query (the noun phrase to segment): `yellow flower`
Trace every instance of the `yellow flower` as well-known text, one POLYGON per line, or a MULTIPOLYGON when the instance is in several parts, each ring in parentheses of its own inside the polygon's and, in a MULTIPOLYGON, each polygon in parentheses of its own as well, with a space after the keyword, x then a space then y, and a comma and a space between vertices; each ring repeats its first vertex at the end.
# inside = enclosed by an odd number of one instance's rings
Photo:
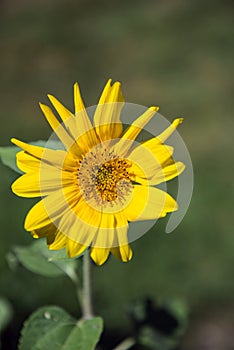
POLYGON ((128 239, 128 229, 130 221, 143 220, 150 220, 160 218, 177 209, 177 202, 167 193, 154 186, 178 176, 184 169, 184 163, 172 160, 173 147, 164 145, 164 143, 182 121, 181 118, 174 120, 172 124, 157 137, 136 145, 135 141, 137 136, 158 110, 158 107, 150 107, 130 125, 124 130, 120 117, 124 101, 119 81, 113 84, 109 79, 102 93, 98 104, 95 110, 92 123, 84 106, 77 82, 74 86, 74 98, 75 114, 71 112, 60 103, 55 97, 48 95, 50 101, 60 117, 60 122, 51 109, 43 104, 39 104, 48 122, 63 145, 64 149, 52 149, 31 145, 15 139, 11 141, 24 150, 17 154, 17 165, 25 174, 16 180, 12 186, 13 193, 23 197, 43 197, 28 213, 25 222, 25 229, 33 234, 34 238, 46 237, 49 249, 56 250, 66 247, 68 257, 80 256, 89 246, 91 258, 99 265, 103 264, 111 253, 125 262, 131 260, 132 254, 128 239))

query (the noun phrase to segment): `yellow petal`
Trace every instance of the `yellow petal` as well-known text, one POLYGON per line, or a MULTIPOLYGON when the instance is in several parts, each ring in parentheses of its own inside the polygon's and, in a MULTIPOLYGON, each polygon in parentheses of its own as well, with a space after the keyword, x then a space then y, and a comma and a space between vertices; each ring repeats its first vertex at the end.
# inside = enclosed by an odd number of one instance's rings
POLYGON ((71 211, 72 207, 76 205, 76 204, 79 199, 79 193, 76 186, 71 186, 62 190, 56 191, 45 198, 32 207, 27 216, 25 220, 25 229, 28 231, 32 231, 36 230, 53 222, 55 224, 56 221, 61 219, 65 215, 71 211))
POLYGON ((102 214, 100 225, 100 227, 97 232, 92 242, 91 254, 90 255, 94 262, 98 265, 102 265, 106 261, 113 246, 119 245, 118 236, 116 233, 116 225, 123 225, 123 221, 126 227, 128 225, 126 219, 123 215, 117 214, 117 218, 112 214, 102 214))
POLYGON ((120 212, 121 213, 115 214, 115 234, 117 238, 117 244, 113 245, 113 247, 111 250, 112 254, 124 262, 131 260, 132 256, 132 252, 131 248, 128 244, 128 238, 127 234, 128 230, 128 222, 126 217, 124 213, 120 212))
MULTIPOLYGON (((110 248, 114 246, 118 246, 120 244, 119 242, 118 235, 116 235, 116 231, 124 230, 124 237, 128 227, 128 223, 126 218, 123 214, 119 213, 114 215, 109 213, 104 213, 95 209, 91 207, 81 198, 77 205, 73 209, 73 214, 72 212, 62 218, 59 225, 59 230, 66 234, 73 240, 81 244, 87 245, 87 247, 90 243, 92 247, 97 248, 110 248)), ((121 244, 126 244, 127 240, 126 242, 121 241, 121 244)))
POLYGON ((127 262, 131 260, 133 255, 131 247, 128 245, 123 245, 125 246, 116 247, 111 249, 111 252, 115 257, 124 262, 127 262))
POLYGON ((50 108, 44 105, 41 105, 42 110, 50 124, 61 140, 69 151, 77 155, 88 152, 92 147, 96 145, 99 141, 90 121, 84 106, 80 93, 78 84, 76 83, 74 86, 74 93, 75 115, 72 114, 58 99, 51 95, 47 96, 65 124, 58 126, 58 122, 56 118, 50 108), (69 137, 66 139, 66 135, 69 137))
POLYGON ((83 197, 81 197, 79 202, 77 204, 74 209, 74 212, 79 219, 80 220, 84 223, 85 223, 97 229, 100 227, 101 220, 103 215, 102 212, 95 210, 93 207, 89 206, 83 197))
POLYGON ((121 85, 118 81, 111 86, 111 80, 109 79, 105 87, 101 96, 97 107, 94 116, 94 126, 96 127, 96 131, 101 140, 104 141, 111 139, 119 138, 122 132, 122 124, 120 118, 121 111, 124 105, 124 98, 121 89, 121 85))
MULTIPOLYGON (((115 237, 115 227, 116 223, 115 216, 112 214, 99 212, 100 219, 99 220, 98 224, 99 226, 95 236, 93 239, 92 243, 92 247, 99 248, 109 248, 116 244, 115 237)), ((97 224, 97 222, 94 223, 97 224)))
POLYGON ((144 143, 139 145, 128 155, 128 159, 132 165, 130 171, 133 178, 135 182, 138 182, 144 185, 155 185, 172 179, 177 176, 183 171, 185 167, 182 162, 175 162, 171 157, 173 151, 173 147, 164 145, 157 142, 156 137, 144 143))
POLYGON ((70 118, 73 114, 64 106, 63 105, 59 100, 52 95, 49 94, 47 95, 50 101, 56 110, 63 121, 64 121, 70 118))
POLYGON ((77 243, 77 242, 70 239, 68 239, 67 242, 66 249, 68 257, 71 258, 75 257, 82 254, 88 247, 88 246, 77 243))
POLYGON ((164 163, 169 160, 174 148, 168 146, 160 145, 150 148, 148 143, 144 144, 146 143, 138 145, 128 156, 127 159, 131 161, 132 166, 130 171, 138 177, 141 177, 150 180, 157 172, 161 172, 164 163))
POLYGON ((155 106, 148 108, 143 114, 132 123, 124 133, 120 140, 119 141, 113 148, 114 152, 119 155, 122 156, 126 154, 132 145, 135 139, 145 126, 155 114, 159 109, 159 107, 153 107, 155 106))
POLYGON ((173 163, 167 166, 166 166, 155 173, 155 174, 148 182, 149 185, 157 185, 166 181, 168 181, 178 176, 184 171, 185 167, 184 163, 180 162, 173 162, 173 163))
MULTIPOLYGON (((96 135, 88 116, 81 98, 79 88, 77 82, 74 86, 74 96, 75 112, 75 116, 66 108, 52 95, 48 95, 51 102, 64 122, 64 125, 73 139, 77 141, 74 145, 72 143, 70 151, 73 152, 76 145, 80 146, 81 153, 86 153, 90 148, 98 143, 96 135), (89 145, 89 148, 86 146, 89 145)), ((74 152, 77 153, 77 151, 74 152)))
POLYGON ((39 103, 39 105, 43 113, 51 127, 54 131, 59 127, 61 123, 58 120, 52 111, 48 106, 41 103, 39 103))
POLYGON ((11 187, 13 192, 14 193, 19 196, 29 198, 37 197, 41 197, 41 193, 39 185, 38 173, 29 173, 31 174, 26 174, 20 177, 13 183, 11 187))
POLYGON ((94 201, 94 206, 89 205, 83 197, 82 196, 77 204, 73 209, 74 212, 78 218, 80 220, 85 224, 89 225, 96 229, 96 233, 98 229, 99 231, 99 236, 101 232, 101 234, 103 238, 103 240, 106 240, 106 235, 108 238, 107 243, 99 245, 101 246, 98 247, 106 247, 106 244, 108 244, 112 245, 111 241, 113 236, 113 231, 114 233, 113 227, 115 227, 116 223, 115 219, 113 215, 107 212, 103 212, 102 208, 95 208, 95 203, 94 201), (108 234, 105 233, 108 232, 108 234))
POLYGON ((183 121, 183 118, 178 118, 174 120, 170 126, 159 135, 158 135, 156 139, 157 139, 159 143, 164 143, 171 135, 176 129, 183 121))
POLYGON ((75 114, 77 114, 81 111, 85 110, 85 108, 81 95, 78 83, 75 83, 74 86, 74 100, 75 114))
POLYGON ((43 161, 43 166, 50 165, 59 169, 64 169, 72 171, 77 168, 77 161, 71 154, 61 150, 54 150, 37 146, 30 145, 21 141, 14 139, 10 140, 19 147, 25 150, 25 152, 23 151, 18 152, 16 156, 17 164, 20 170, 24 172, 28 172, 39 171, 41 166, 43 161))
MULTIPOLYGON (((111 88, 110 92, 105 101, 105 104, 119 102, 124 102, 124 97, 122 91, 120 82, 115 82, 111 88)), ((113 117, 116 118, 115 114, 113 117)), ((119 116, 118 117, 119 119, 119 116)))
POLYGON ((46 226, 50 224, 51 222, 52 221, 47 212, 44 205, 44 201, 42 200, 39 202, 35 204, 28 213, 25 220, 25 229, 28 231, 35 231, 42 228, 44 226, 46 226))
POLYGON ((98 104, 103 104, 107 102, 108 96, 110 93, 111 89, 111 85, 112 79, 108 79, 108 80, 103 90, 99 100, 98 104))
POLYGON ((55 236, 56 230, 57 232, 57 227, 52 224, 54 223, 50 223, 50 224, 39 229, 32 231, 31 233, 34 239, 35 238, 41 238, 49 236, 55 236))
POLYGON ((93 247, 92 246, 90 255, 92 259, 96 264, 100 266, 101 265, 105 263, 110 253, 110 249, 108 248, 99 248, 93 247))
POLYGON ((123 136, 124 139, 135 140, 135 139, 139 133, 144 127, 151 119, 159 109, 159 107, 151 106, 153 107, 148 108, 145 112, 132 123, 126 131, 123 136))
POLYGON ((48 122, 58 137, 66 148, 68 150, 72 150, 75 154, 79 155, 81 153, 78 147, 75 142, 75 139, 70 136, 70 135, 64 127, 57 119, 53 112, 52 111, 49 107, 45 105, 40 103, 40 107, 42 111, 48 122))
POLYGON ((21 141, 14 138, 12 138, 11 141, 14 144, 19 147, 23 149, 28 153, 39 159, 43 158, 44 148, 42 147, 31 145, 21 141))
POLYGON ((100 141, 93 127, 89 125, 84 113, 81 112, 80 111, 74 119, 75 121, 75 129, 74 127, 72 133, 73 137, 76 139, 76 144, 77 144, 79 148, 81 153, 84 155, 87 153, 94 147, 100 143, 100 141))
POLYGON ((65 234, 70 239, 82 245, 89 246, 93 240, 100 224, 101 217, 101 213, 96 211, 92 208, 88 206, 85 202, 81 196, 78 202, 74 203, 75 204, 70 210, 63 214, 59 222, 58 226, 59 230, 65 234))
POLYGON ((75 117, 77 128, 78 135, 77 133, 76 138, 76 139, 81 136, 85 134, 93 128, 92 124, 87 113, 82 99, 81 96, 79 88, 78 83, 75 83, 74 86, 74 97, 75 111, 76 119, 75 117))
POLYGON ((66 152, 61 150, 53 150, 36 146, 31 145, 12 138, 12 142, 26 151, 17 152, 16 158, 17 162, 17 166, 24 172, 29 173, 35 173, 35 177, 37 177, 37 185, 40 177, 41 183, 49 181, 50 177, 46 175, 53 172, 55 177, 57 171, 58 176, 55 178, 63 179, 64 177, 65 182, 69 181, 70 182, 68 178, 70 175, 70 179, 76 177, 77 169, 77 163, 80 158, 74 158, 70 152, 66 152), (63 173, 62 170, 66 170, 63 173))
POLYGON ((52 250, 56 250, 63 249, 65 246, 66 248, 67 238, 64 234, 60 233, 62 232, 57 232, 56 234, 53 242, 48 244, 49 249, 52 250))
POLYGON ((26 173, 27 172, 34 172, 39 171, 41 163, 41 160, 23 151, 21 151, 16 154, 16 162, 19 169, 26 173))
POLYGON ((76 175, 72 173, 63 171, 45 165, 36 172, 31 172, 21 176, 13 183, 12 187, 12 191, 19 196, 30 198, 35 197, 45 196, 55 191, 63 188, 63 186, 73 186, 76 182, 76 175))
POLYGON ((150 220, 159 218, 164 217, 167 213, 172 212, 178 209, 178 206, 175 200, 167 193, 157 188, 144 186, 140 185, 135 185, 134 188, 132 201, 129 204, 123 211, 128 221, 145 220, 150 220))
POLYGON ((132 151, 131 155, 135 155, 135 158, 142 157, 147 157, 147 152, 153 154, 158 164, 162 164, 168 161, 172 155, 174 150, 175 149, 171 146, 160 144, 158 142, 156 138, 153 138, 149 140, 138 146, 132 151))
POLYGON ((76 82, 74 85, 74 97, 75 113, 75 117, 68 119, 65 124, 67 128, 72 135, 82 152, 84 154, 88 152, 96 145, 100 142, 100 141, 93 127, 86 110, 80 93, 79 87, 76 82))

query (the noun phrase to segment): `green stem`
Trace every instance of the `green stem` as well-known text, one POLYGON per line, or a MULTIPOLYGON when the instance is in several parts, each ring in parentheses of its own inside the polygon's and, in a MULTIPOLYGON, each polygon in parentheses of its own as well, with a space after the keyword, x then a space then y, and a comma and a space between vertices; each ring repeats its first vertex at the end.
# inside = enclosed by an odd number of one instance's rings
POLYGON ((135 345, 136 342, 135 341, 133 338, 130 337, 126 339, 116 347, 112 350, 126 350, 130 349, 133 345, 135 345))
POLYGON ((76 291, 77 297, 79 304, 83 311, 83 306, 82 308, 83 303, 82 288, 81 289, 80 285, 77 284, 76 287, 76 291))
POLYGON ((82 292, 81 283, 78 274, 77 269, 75 270, 69 267, 66 267, 65 270, 64 270, 69 277, 72 281, 76 287, 76 292, 79 304, 80 305, 82 306, 82 299, 83 301, 82 292))
POLYGON ((83 259, 83 267, 82 265, 83 271, 83 279, 82 298, 82 308, 83 318, 85 319, 89 319, 93 318, 92 302, 91 287, 91 274, 90 267, 91 269, 90 263, 89 250, 87 249, 84 254, 83 259))

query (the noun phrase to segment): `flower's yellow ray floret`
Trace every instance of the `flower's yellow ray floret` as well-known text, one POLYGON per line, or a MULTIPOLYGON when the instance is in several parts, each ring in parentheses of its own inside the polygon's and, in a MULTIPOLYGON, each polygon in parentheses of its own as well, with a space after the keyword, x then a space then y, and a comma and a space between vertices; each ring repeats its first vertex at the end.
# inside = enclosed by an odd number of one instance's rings
POLYGON ((91 248, 91 251, 90 255, 92 259, 96 262, 96 264, 100 266, 105 263, 110 253, 110 250, 106 248, 91 248))
POLYGON ((183 118, 179 118, 175 119, 169 127, 158 136, 157 135, 157 140, 162 143, 163 143, 169 138, 179 125, 183 122, 183 118))
POLYGON ((153 107, 148 108, 141 116, 132 123, 123 135, 121 139, 135 140, 138 134, 142 131, 144 127, 158 111, 159 109, 159 107, 155 106, 151 106, 153 107))
POLYGON ((59 100, 52 95, 50 94, 47 95, 50 101, 56 110, 63 121, 65 121, 70 118, 73 114, 65 107, 63 105, 59 100))
MULTIPOLYGON (((88 247, 88 246, 81 244, 77 243, 77 241, 73 241, 72 239, 68 239, 67 242, 66 249, 68 257, 73 258, 78 256, 82 254, 88 247)), ((50 249, 54 249, 51 245, 50 248, 50 249)))
POLYGON ((57 250, 65 248, 68 245, 69 241, 65 235, 60 232, 57 232, 54 240, 49 245, 49 249, 52 250, 57 250))
POLYGON ((114 146, 114 150, 117 154, 122 155, 126 155, 129 150, 131 147, 138 134, 141 132, 144 127, 151 119, 159 109, 159 107, 155 107, 153 106, 149 108, 142 114, 142 115, 133 122, 123 134, 121 138, 118 143, 114 146))
POLYGON ((21 141, 14 138, 13 139, 12 137, 11 142, 20 148, 24 149, 27 153, 28 153, 39 159, 42 159, 44 151, 44 149, 42 147, 31 145, 21 141))
POLYGON ((51 109, 51 108, 41 103, 40 102, 40 107, 43 113, 51 127, 57 135, 68 151, 73 146, 73 152, 76 148, 76 152, 75 153, 79 154, 78 146, 74 143, 74 140, 68 133, 65 129, 63 125, 60 123, 59 122, 54 114, 51 109), (75 144, 76 147, 74 147, 75 144))
POLYGON ((81 95, 79 86, 77 82, 74 85, 74 99, 75 115, 77 115, 80 111, 84 111, 85 109, 85 108, 81 95))
POLYGON ((35 238, 40 238, 47 237, 48 241, 50 240, 53 241, 56 235, 57 229, 57 228, 52 222, 46 226, 44 226, 41 228, 37 230, 33 231, 31 231, 32 236, 35 238))
POLYGON ((56 130, 61 124, 56 117, 52 111, 51 108, 44 104, 40 103, 39 104, 39 105, 43 113, 51 127, 55 132, 56 130))
POLYGON ((120 114, 122 109, 124 105, 124 100, 123 95, 121 90, 121 86, 119 82, 115 82, 112 86, 111 83, 111 79, 109 79, 105 87, 101 96, 94 115, 94 124, 97 133, 101 140, 104 141, 117 138, 121 136, 122 130, 122 124, 120 120, 120 114))
MULTIPOLYGON (((41 150, 41 158, 36 156, 36 154, 39 155, 38 149, 36 148, 36 152, 34 148, 33 148, 31 152, 35 153, 35 155, 31 153, 27 153, 26 149, 17 153, 16 157, 17 165, 19 169, 26 173, 34 173, 39 172, 47 166, 51 166, 46 170, 53 170, 57 169, 62 170, 66 167, 66 169, 72 172, 76 170, 77 164, 77 159, 74 158, 71 153, 67 153, 66 151, 60 150, 54 150, 46 148, 39 147, 41 150)), ((28 144, 25 143, 27 149, 28 144)), ((38 146, 33 146, 33 147, 37 147, 38 146)))
POLYGON ((119 248, 112 248, 111 251, 113 255, 119 259, 124 262, 127 262, 131 260, 133 255, 133 253, 131 247, 128 245, 121 245, 123 246, 119 246, 119 248))
POLYGON ((167 193, 159 189, 153 187, 138 185, 134 187, 133 199, 130 203, 124 210, 125 215, 129 221, 144 220, 150 220, 157 219, 161 217, 164 217, 167 213, 172 212, 178 209, 178 206, 175 200, 167 193))
POLYGON ((132 172, 137 176, 145 178, 150 179, 158 172, 162 170, 162 164, 166 163, 170 159, 173 152, 173 148, 168 146, 160 145, 156 147, 152 148, 146 142, 135 147, 132 152, 128 155, 128 159, 132 162, 132 172))

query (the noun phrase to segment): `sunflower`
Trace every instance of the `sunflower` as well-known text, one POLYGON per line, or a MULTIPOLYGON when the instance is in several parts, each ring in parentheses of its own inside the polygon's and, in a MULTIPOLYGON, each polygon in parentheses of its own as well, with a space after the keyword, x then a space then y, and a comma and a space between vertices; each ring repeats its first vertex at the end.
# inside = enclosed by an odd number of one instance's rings
POLYGON ((13 143, 22 149, 17 155, 17 166, 25 173, 12 184, 12 191, 19 196, 26 197, 41 197, 41 200, 34 205, 27 215, 25 221, 25 229, 30 232, 34 238, 46 237, 49 249, 54 250, 66 248, 68 257, 75 257, 82 254, 86 249, 90 247, 90 256, 96 264, 101 265, 106 261, 110 252, 125 263, 132 258, 132 252, 128 238, 128 230, 130 222, 141 220, 151 220, 163 217, 168 213, 175 211, 178 207, 177 202, 166 192, 154 186, 176 177, 183 171, 185 166, 182 162, 176 162, 172 159, 173 147, 163 144, 182 121, 181 117, 174 120, 171 125, 158 136, 141 143, 136 142, 137 137, 144 127, 158 111, 158 107, 150 107, 130 125, 125 128, 120 119, 124 101, 120 83, 108 80, 94 113, 92 122, 85 108, 80 92, 78 84, 74 84, 74 101, 75 113, 71 112, 65 107, 52 95, 47 96, 61 119, 60 122, 50 107, 40 103, 41 109, 59 141, 65 147, 50 148, 50 143, 44 147, 40 147, 25 143, 16 139, 12 139, 13 143))

